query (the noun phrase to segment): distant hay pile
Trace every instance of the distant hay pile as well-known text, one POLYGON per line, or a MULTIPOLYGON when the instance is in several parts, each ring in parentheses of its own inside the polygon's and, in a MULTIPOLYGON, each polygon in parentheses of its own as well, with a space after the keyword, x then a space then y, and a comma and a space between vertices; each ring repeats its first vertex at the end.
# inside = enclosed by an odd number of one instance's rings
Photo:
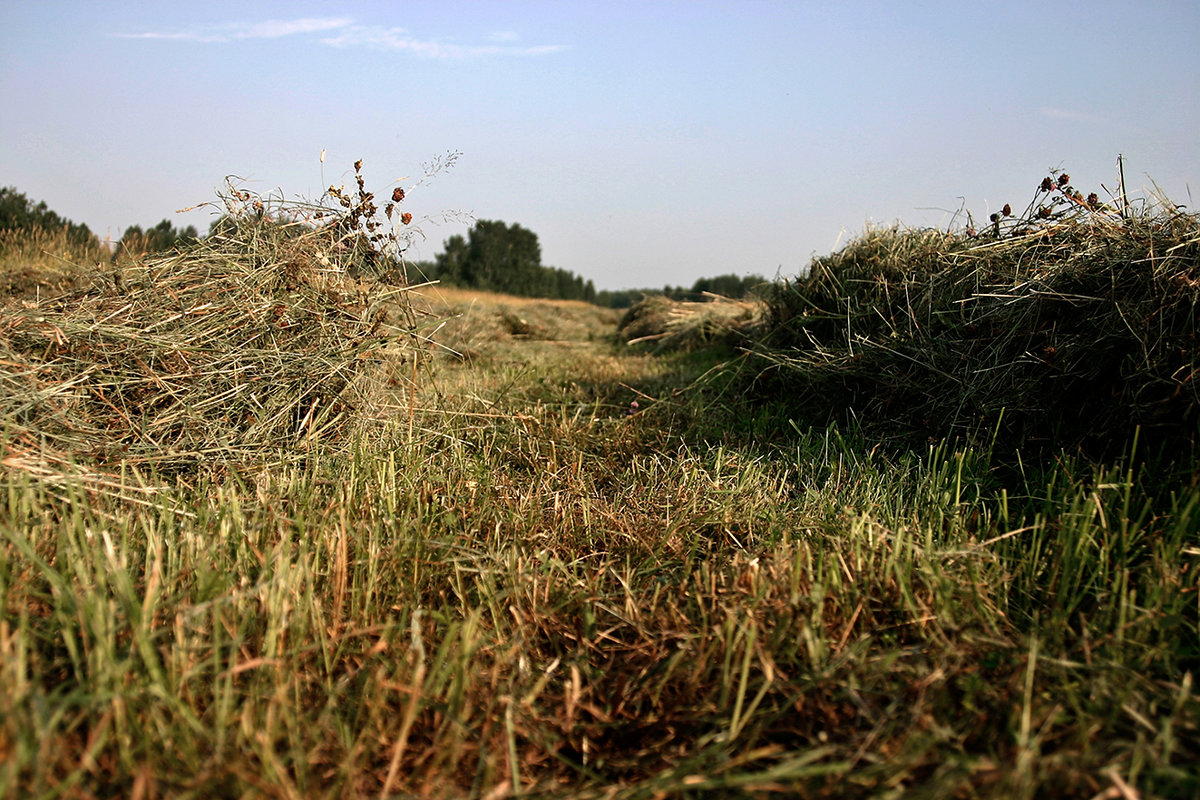
POLYGON ((631 345, 651 343, 656 351, 693 349, 719 342, 739 341, 751 336, 761 322, 765 307, 759 300, 735 300, 706 292, 707 302, 686 302, 673 300, 663 295, 653 295, 645 298, 628 310, 619 324, 619 337, 631 345))
POLYGON ((778 287, 770 302, 771 335, 759 344, 758 355, 772 365, 758 379, 758 392, 787 398, 812 421, 853 419, 883 437, 905 437, 912 441, 959 436, 1005 448, 1069 448, 1100 456, 1123 450, 1140 429, 1143 444, 1180 453, 1196 442, 1200 414, 1197 303, 1200 298, 1200 218, 1164 201, 1135 210, 1121 202, 1115 208, 1081 196, 1063 175, 1045 180, 1024 216, 995 215, 986 231, 871 230, 839 252, 814 261, 808 276, 778 287))
POLYGON ((0 416, 4 423, 3 465, 41 477, 82 464, 101 469, 118 464, 153 465, 158 471, 181 472, 204 466, 263 460, 339 438, 358 418, 355 411, 376 401, 400 355, 415 355, 412 320, 397 301, 408 289, 350 275, 363 270, 361 241, 341 235, 339 225, 315 225, 263 212, 262 203, 241 194, 247 205, 218 232, 183 250, 151 258, 113 274, 97 276, 96 287, 37 305, 9 306, 0 317, 0 416))

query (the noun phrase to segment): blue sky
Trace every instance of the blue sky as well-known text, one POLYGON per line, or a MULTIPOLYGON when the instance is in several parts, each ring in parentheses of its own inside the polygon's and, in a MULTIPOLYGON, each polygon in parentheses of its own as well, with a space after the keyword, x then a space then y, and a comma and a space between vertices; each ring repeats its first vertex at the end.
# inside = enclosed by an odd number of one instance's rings
POLYGON ((352 162, 362 157, 369 187, 381 194, 419 179, 423 165, 450 152, 462 153, 454 167, 411 192, 405 203, 426 237, 411 254, 428 259, 471 223, 442 212, 520 223, 540 235, 544 263, 572 270, 608 289, 685 284, 719 273, 794 274, 815 255, 826 253, 869 224, 946 225, 962 203, 979 218, 1007 203, 1023 209, 1049 167, 1063 168, 1084 193, 1115 187, 1117 153, 1124 154, 1132 190, 1156 182, 1175 202, 1189 205, 1200 184, 1200 5, 1195 2, 606 2, 299 2, 116 3, 6 2, 0 8, 0 185, 12 186, 104 236, 167 218, 207 230, 211 211, 174 212, 214 198, 227 174, 242 176, 248 189, 316 199, 328 184, 350 184, 352 162))

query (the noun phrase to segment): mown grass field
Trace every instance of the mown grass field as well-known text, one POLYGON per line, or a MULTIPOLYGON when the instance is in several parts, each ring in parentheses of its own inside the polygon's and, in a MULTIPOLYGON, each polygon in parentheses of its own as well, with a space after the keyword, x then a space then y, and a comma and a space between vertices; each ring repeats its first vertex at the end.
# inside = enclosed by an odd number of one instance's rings
MULTIPOLYGON (((903 444, 851 419, 817 424, 759 376, 765 362, 717 335, 680 349, 629 347, 616 337, 618 314, 582 304, 534 301, 426 287, 403 297, 427 356, 360 356, 380 367, 352 426, 299 418, 297 436, 251 458, 179 444, 169 459, 125 431, 123 455, 57 457, 72 440, 67 413, 83 394, 50 379, 88 329, 29 302, 4 307, 4 336, 40 331, 37 367, 11 355, 4 378, 34 394, 6 407, 0 486, 0 792, 4 797, 709 797, 1182 798, 1200 796, 1200 710, 1193 678, 1200 659, 1200 487, 1189 464, 1163 470, 1127 442, 1103 463, 1064 452, 1014 465, 1006 453, 952 439, 903 444), (338 430, 325 441, 300 433, 338 430)), ((196 435, 150 386, 145 402, 145 436, 196 435)), ((200 353, 174 346, 193 376, 200 353)))

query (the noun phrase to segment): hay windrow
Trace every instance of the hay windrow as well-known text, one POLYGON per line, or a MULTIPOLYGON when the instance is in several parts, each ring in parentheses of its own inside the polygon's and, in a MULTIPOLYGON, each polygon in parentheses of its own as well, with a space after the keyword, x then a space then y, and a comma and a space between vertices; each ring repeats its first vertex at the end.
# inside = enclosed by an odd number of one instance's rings
POLYGON ((407 288, 350 276, 359 272, 356 251, 330 233, 336 228, 252 213, 236 219, 217 233, 180 251, 158 256, 109 274, 98 274, 93 288, 43 303, 5 311, 0 323, 0 399, 5 428, 3 461, 9 468, 86 463, 101 468, 115 464, 153 464, 158 470, 185 471, 204 465, 259 461, 339 439, 359 418, 354 412, 378 396, 401 358, 416 357, 413 319, 403 309, 407 288))
POLYGON ((757 300, 736 300, 705 292, 706 300, 702 302, 677 301, 662 295, 653 295, 645 298, 629 309, 619 323, 619 337, 630 345, 652 343, 656 350, 688 350, 722 341, 741 341, 754 335, 763 318, 764 304, 757 300))
POLYGON ((758 355, 773 366, 760 376, 760 390, 794 398, 798 411, 814 421, 851 418, 884 435, 915 440, 962 436, 1010 449, 1078 449, 1095 456, 1118 455, 1137 431, 1148 444, 1181 452, 1195 443, 1200 399, 1196 304, 1200 297, 1200 219, 1167 203, 1125 217, 1074 196, 1072 212, 1049 214, 1033 203, 1024 219, 998 220, 987 233, 894 229, 871 230, 839 252, 813 261, 809 275, 778 288, 770 304, 773 335, 759 345, 758 355))

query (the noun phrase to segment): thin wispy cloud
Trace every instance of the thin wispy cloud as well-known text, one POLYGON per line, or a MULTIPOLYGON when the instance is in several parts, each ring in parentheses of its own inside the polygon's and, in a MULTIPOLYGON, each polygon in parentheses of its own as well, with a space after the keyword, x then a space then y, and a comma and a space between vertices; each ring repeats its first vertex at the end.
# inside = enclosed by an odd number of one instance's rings
POLYGON ((155 40, 191 41, 203 43, 218 43, 250 39, 274 39, 301 34, 322 33, 345 28, 353 24, 354 19, 346 17, 304 18, 292 20, 270 20, 254 23, 236 22, 213 26, 203 26, 189 30, 177 31, 152 31, 137 33, 121 33, 115 35, 122 38, 155 40))
POLYGON ((565 45, 524 46, 516 44, 520 37, 513 31, 497 31, 489 35, 485 44, 465 44, 418 38, 403 28, 356 25, 351 17, 308 17, 292 20, 269 20, 261 22, 233 22, 220 25, 200 26, 191 29, 154 31, 115 34, 122 38, 148 40, 188 41, 200 43, 222 43, 252 39, 273 39, 306 34, 328 34, 319 41, 328 46, 343 48, 361 47, 402 52, 429 59, 456 60, 485 57, 522 57, 546 55, 567 50, 565 45))
POLYGON ((238 35, 238 38, 275 38, 297 34, 320 32, 344 28, 352 24, 354 20, 350 18, 304 18, 290 21, 284 21, 272 20, 252 25, 246 30, 238 35))
POLYGON ((363 46, 405 52, 431 59, 462 59, 492 56, 522 57, 547 55, 569 49, 564 45, 517 46, 509 43, 516 40, 516 34, 506 32, 490 37, 491 43, 475 45, 452 43, 415 38, 405 28, 386 28, 367 26, 349 26, 339 32, 337 36, 321 39, 324 44, 339 47, 363 46))

